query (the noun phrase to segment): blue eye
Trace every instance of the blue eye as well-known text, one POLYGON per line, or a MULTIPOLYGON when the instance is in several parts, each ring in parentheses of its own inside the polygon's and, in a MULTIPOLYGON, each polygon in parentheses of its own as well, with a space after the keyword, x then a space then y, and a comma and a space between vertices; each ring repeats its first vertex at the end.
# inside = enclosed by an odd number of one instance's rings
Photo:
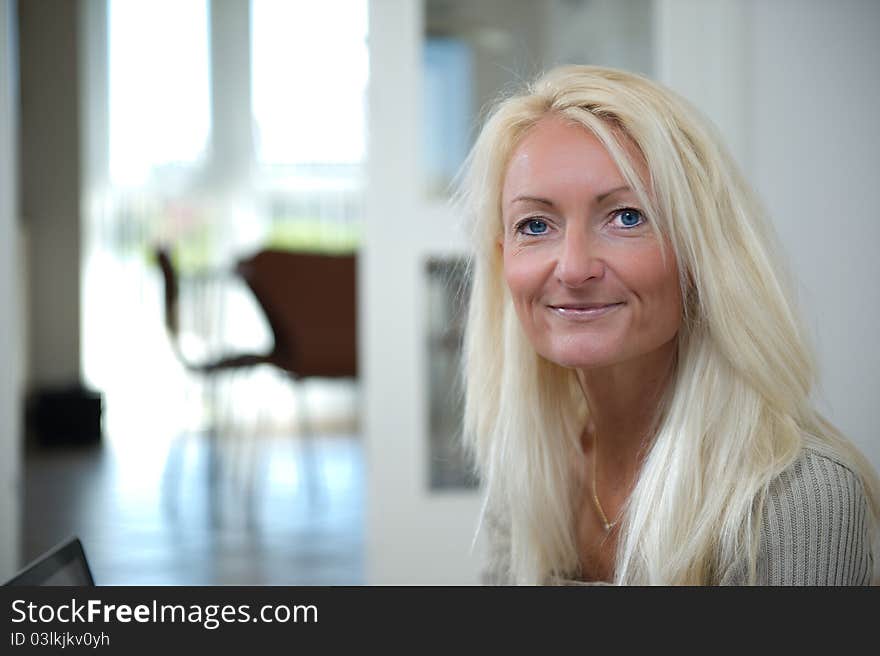
POLYGON ((548 229, 548 225, 545 221, 537 219, 530 219, 532 220, 527 220, 520 224, 518 230, 527 235, 538 235, 546 233, 548 229))
POLYGON ((640 211, 630 208, 619 210, 614 214, 615 218, 619 218, 620 225, 625 228, 633 228, 643 223, 644 219, 640 211))

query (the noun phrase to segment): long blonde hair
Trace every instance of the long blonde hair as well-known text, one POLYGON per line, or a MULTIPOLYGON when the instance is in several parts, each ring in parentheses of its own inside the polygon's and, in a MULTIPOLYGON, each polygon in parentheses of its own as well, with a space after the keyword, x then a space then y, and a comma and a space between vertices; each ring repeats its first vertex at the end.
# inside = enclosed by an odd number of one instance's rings
POLYGON ((502 101, 487 121, 468 160, 458 197, 472 227, 472 283, 465 343, 465 439, 486 488, 486 508, 503 508, 510 528, 510 576, 519 583, 540 583, 579 572, 575 514, 582 484, 580 436, 589 414, 574 371, 539 357, 521 329, 504 279, 498 242, 502 232, 500 198, 506 166, 518 142, 537 121, 552 113, 584 126, 603 143, 644 206, 656 231, 670 243, 679 266, 685 308, 672 386, 658 415, 657 430, 623 514, 615 567, 616 582, 635 584, 714 584, 745 558, 754 580, 764 499, 770 482, 795 460, 805 444, 840 459, 860 476, 868 496, 875 527, 880 519, 880 486, 867 459, 816 411, 810 397, 815 379, 815 367, 770 227, 756 198, 708 121, 676 94, 641 76, 596 66, 566 66, 547 73, 521 94, 502 101), (640 179, 621 142, 621 135, 637 147, 651 179, 640 179))

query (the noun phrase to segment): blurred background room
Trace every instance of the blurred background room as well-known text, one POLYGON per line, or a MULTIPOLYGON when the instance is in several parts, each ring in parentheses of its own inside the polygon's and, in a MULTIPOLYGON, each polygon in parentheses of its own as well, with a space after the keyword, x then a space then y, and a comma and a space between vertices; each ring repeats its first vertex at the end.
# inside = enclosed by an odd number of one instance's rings
POLYGON ((768 207, 793 269, 821 367, 819 405, 880 469, 880 347, 877 343, 880 228, 880 132, 873 125, 880 94, 880 3, 870 0, 298 0, 0 0, 0 575, 2 579, 70 535, 80 536, 99 585, 320 585, 478 583, 484 545, 472 542, 480 509, 479 485, 459 447, 458 361, 467 284, 465 232, 448 203, 450 187, 490 103, 553 64, 598 63, 641 72, 682 92, 713 120, 768 207))

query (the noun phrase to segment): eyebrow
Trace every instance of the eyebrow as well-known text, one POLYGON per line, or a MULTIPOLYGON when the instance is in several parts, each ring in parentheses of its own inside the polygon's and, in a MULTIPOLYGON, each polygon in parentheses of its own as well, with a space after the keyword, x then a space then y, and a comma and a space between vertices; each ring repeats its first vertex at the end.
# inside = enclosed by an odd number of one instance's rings
MULTIPOLYGON (((517 202, 533 202, 553 207, 554 203, 550 200, 545 198, 522 195, 516 197, 510 201, 511 205, 517 202)), ((610 190, 596 196, 596 201, 600 203, 609 197, 620 192, 633 190, 628 185, 624 185, 610 190)))

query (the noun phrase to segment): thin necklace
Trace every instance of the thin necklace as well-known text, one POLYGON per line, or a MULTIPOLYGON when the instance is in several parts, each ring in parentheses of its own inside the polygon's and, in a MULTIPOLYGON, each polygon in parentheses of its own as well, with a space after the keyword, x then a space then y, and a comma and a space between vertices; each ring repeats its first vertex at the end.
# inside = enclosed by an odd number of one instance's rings
POLYGON ((598 437, 597 433, 594 437, 594 444, 592 480, 592 493, 594 502, 603 524, 606 533, 610 532, 613 527, 618 523, 619 517, 612 522, 609 521, 602 507, 597 493, 596 480, 596 464, 598 453, 598 437))

